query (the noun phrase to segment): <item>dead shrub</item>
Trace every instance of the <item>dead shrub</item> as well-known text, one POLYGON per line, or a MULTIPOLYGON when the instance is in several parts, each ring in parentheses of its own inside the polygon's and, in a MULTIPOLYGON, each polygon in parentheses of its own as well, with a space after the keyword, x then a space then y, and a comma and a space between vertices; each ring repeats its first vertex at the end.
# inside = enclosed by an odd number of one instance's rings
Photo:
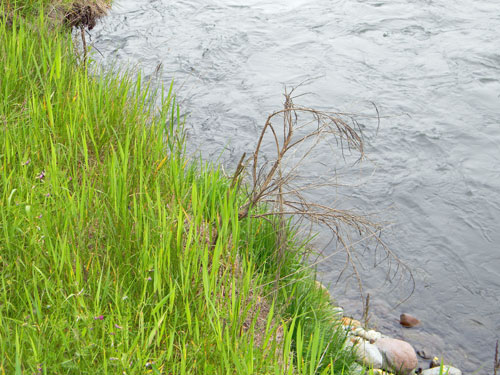
MULTIPOLYGON (((277 219, 278 244, 275 253, 275 259, 277 266, 276 280, 290 275, 281 276, 281 264, 288 243, 286 221, 291 217, 328 227, 337 243, 337 252, 344 251, 346 255, 346 261, 338 279, 348 270, 356 278, 362 298, 363 296, 362 280, 358 268, 359 259, 356 250, 362 242, 371 241, 375 242, 375 252, 382 250, 382 260, 389 262, 388 273, 392 279, 397 273, 402 278, 403 274, 409 275, 414 290, 414 281, 410 270, 385 244, 381 238, 383 226, 366 215, 357 214, 353 210, 319 203, 306 194, 319 188, 337 189, 341 186, 336 173, 325 181, 309 181, 300 184, 301 174, 299 169, 305 160, 317 152, 319 142, 327 142, 345 163, 348 158, 356 164, 364 158, 364 143, 361 130, 354 116, 333 112, 319 111, 311 108, 294 105, 292 91, 284 93, 285 99, 283 108, 269 115, 261 132, 253 155, 248 158, 244 155, 239 162, 234 175, 232 185, 240 186, 239 182, 247 178, 250 186, 246 202, 240 207, 239 218, 266 218, 273 217, 277 219), (252 209, 258 206, 270 208, 264 213, 255 213, 252 209), (264 139, 268 140, 265 146, 270 147, 275 151, 263 153, 264 139), (395 274, 392 264, 396 263, 395 274)), ((307 267, 313 267, 318 263, 313 263, 307 267)))

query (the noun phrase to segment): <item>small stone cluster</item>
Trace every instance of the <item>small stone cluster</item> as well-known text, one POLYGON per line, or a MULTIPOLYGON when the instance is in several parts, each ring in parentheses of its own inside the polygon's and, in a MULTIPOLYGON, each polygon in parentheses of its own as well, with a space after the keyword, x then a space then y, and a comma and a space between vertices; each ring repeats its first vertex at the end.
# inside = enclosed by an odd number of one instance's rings
MULTIPOLYGON (((430 368, 424 370, 418 367, 418 363, 417 354, 412 346, 405 341, 388 337, 372 329, 368 330, 364 329, 359 321, 344 315, 344 310, 340 307, 335 307, 334 311, 337 319, 341 320, 342 328, 347 332, 347 339, 344 346, 347 349, 351 348, 356 356, 358 365, 356 371, 361 375, 365 374, 367 369, 372 369, 374 375, 412 375, 416 374, 423 375, 462 375, 462 371, 457 368, 447 365, 442 365, 441 360, 435 356, 430 363, 430 368)), ((400 323, 403 327, 410 328, 414 327, 420 324, 420 320, 409 314, 400 314, 400 323)), ((321 289, 330 297, 328 289, 320 282, 316 280, 316 286, 321 289)), ((419 356, 426 358, 421 352, 419 352, 419 356)))
MULTIPOLYGON (((417 354, 412 346, 408 343, 404 341, 386 336, 374 330, 365 330, 359 321, 348 317, 343 316, 341 319, 343 329, 347 332, 348 337, 344 347, 348 348, 352 348, 360 365, 358 369, 359 374, 365 373, 365 368, 373 369, 373 374, 386 375, 409 375, 413 374, 430 375, 440 375, 441 367, 441 363, 437 357, 431 363, 431 368, 424 370, 418 368, 418 363, 417 354)), ((401 315, 401 324, 407 327, 411 327, 420 323, 417 319, 405 314, 401 315)), ((459 369, 444 364, 442 374, 449 375, 463 375, 459 369)))

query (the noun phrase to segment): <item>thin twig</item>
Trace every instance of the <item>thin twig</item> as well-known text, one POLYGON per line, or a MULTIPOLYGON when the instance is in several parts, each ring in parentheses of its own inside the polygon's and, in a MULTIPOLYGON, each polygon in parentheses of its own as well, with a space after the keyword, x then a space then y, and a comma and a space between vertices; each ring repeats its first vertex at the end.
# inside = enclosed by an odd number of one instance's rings
POLYGON ((82 25, 80 25, 80 32, 82 41, 83 49, 83 65, 86 66, 87 56, 87 46, 85 34, 85 27, 82 23, 82 25))
POLYGON ((369 292, 366 297, 365 303, 363 316, 362 320, 364 321, 364 325, 365 329, 368 329, 369 317, 370 296, 369 292))
POLYGON ((494 375, 497 375, 497 373, 500 368, 499 350, 499 340, 497 340, 496 344, 494 362, 494 375))

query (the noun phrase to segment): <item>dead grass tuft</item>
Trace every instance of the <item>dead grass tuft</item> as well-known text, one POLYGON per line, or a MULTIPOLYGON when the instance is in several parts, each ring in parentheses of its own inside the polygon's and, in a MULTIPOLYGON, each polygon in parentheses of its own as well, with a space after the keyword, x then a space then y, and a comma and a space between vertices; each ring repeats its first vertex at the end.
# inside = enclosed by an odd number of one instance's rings
POLYGON ((69 9, 64 12, 64 22, 67 26, 80 28, 83 27, 89 30, 94 28, 98 19, 104 16, 107 12, 109 8, 109 4, 102 0, 94 0, 90 1, 80 0, 76 0, 69 9))

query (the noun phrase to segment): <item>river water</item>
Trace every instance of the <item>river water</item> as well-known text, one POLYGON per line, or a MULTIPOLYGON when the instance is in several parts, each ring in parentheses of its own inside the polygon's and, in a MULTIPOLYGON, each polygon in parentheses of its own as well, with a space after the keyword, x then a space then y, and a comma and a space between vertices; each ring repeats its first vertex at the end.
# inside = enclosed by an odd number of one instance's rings
MULTIPOLYGON (((283 89, 303 83, 298 92, 307 94, 295 100, 317 108, 367 114, 361 119, 367 142, 367 154, 375 171, 361 186, 348 190, 349 204, 363 212, 378 212, 380 218, 392 223, 384 235, 385 242, 413 271, 416 288, 410 299, 397 306, 410 290, 409 281, 387 282, 385 267, 370 268, 370 254, 363 269, 365 292, 370 293, 371 323, 383 332, 406 340, 433 355, 441 355, 467 373, 492 374, 495 341, 500 338, 500 3, 496 0, 289 0, 116 0, 111 12, 92 33, 92 43, 101 52, 95 56, 106 64, 132 65, 142 70, 146 78, 169 85, 172 78, 183 110, 188 111, 187 126, 190 149, 201 153, 203 158, 223 162, 229 170, 244 151, 251 152, 268 113, 281 107, 283 89), (397 322, 401 312, 412 313, 422 320, 422 326, 412 329, 402 329, 397 322), (373 101, 381 114, 380 127, 374 118, 373 101)), ((339 304, 359 319, 362 309, 355 284, 335 283, 339 271, 338 260, 333 256, 320 264, 321 279, 329 285, 339 304)), ((306 166, 309 173, 321 174, 322 164, 313 159, 306 166)), ((320 198, 323 203, 335 198, 336 191, 323 191, 320 198)), ((324 251, 327 256, 333 245, 327 245, 324 251)))

